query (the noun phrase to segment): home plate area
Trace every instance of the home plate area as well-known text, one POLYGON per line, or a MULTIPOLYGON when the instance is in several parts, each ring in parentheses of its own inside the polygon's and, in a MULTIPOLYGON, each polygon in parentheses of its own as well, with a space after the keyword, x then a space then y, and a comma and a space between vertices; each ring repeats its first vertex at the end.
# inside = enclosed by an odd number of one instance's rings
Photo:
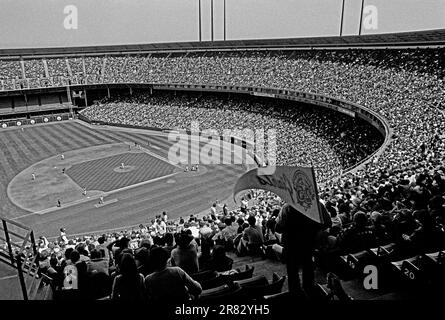
POLYGON ((76 164, 65 171, 70 176, 72 180, 82 188, 89 190, 98 190, 106 192, 132 185, 157 178, 168 175, 174 172, 175 167, 166 162, 145 153, 126 153, 89 161, 76 164))

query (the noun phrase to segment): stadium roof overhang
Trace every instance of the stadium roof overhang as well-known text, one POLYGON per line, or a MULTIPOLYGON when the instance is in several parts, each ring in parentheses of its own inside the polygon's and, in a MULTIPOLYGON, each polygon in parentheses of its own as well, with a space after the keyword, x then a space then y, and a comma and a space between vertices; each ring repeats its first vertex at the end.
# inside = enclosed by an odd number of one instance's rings
POLYGON ((434 30, 397 33, 393 33, 366 35, 331 36, 327 37, 315 37, 293 38, 261 40, 240 40, 189 42, 160 43, 144 44, 76 47, 29 48, 21 49, 0 49, 0 56, 70 55, 115 53, 140 52, 177 51, 199 51, 222 50, 270 49, 292 49, 331 48, 388 48, 438 46, 445 47, 445 29, 437 29, 434 30))

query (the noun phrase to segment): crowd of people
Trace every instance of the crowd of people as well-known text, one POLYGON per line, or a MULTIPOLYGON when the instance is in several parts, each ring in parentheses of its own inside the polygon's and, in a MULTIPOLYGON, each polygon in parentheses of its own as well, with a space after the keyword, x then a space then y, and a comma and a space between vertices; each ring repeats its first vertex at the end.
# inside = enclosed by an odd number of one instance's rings
POLYGON ((53 279, 53 285, 60 298, 72 298, 97 299, 108 295, 111 299, 124 300, 147 300, 179 303, 198 298, 202 290, 201 285, 192 279, 193 275, 206 270, 227 274, 240 272, 233 268, 233 259, 227 256, 227 251, 236 252, 239 256, 251 254, 255 245, 259 248, 265 248, 279 243, 279 235, 274 232, 275 221, 282 203, 278 197, 270 193, 252 194, 244 200, 241 208, 229 211, 226 205, 213 204, 208 214, 201 216, 192 215, 178 220, 169 221, 165 212, 148 222, 128 230, 76 237, 70 237, 64 228, 60 228, 60 235, 50 240, 41 235, 37 242, 39 257, 39 272, 53 279), (132 282, 129 277, 134 277, 132 282))
MULTIPOLYGON (((268 130, 276 130, 276 164, 283 165, 315 166, 318 182, 325 181, 339 175, 343 169, 349 168, 379 148, 384 140, 379 132, 366 122, 360 119, 355 119, 337 112, 321 110, 285 101, 263 101, 257 98, 236 97, 226 98, 214 96, 193 94, 172 95, 168 93, 152 95, 142 93, 131 96, 112 99, 108 102, 98 103, 81 111, 81 114, 92 120, 124 125, 134 125, 167 129, 190 130, 193 121, 198 122, 200 130, 212 129, 222 136, 225 130, 264 130, 265 140, 273 138, 267 136, 268 130)), ((267 151, 263 156, 267 159, 267 151)))
MULTIPOLYGON (((406 256, 445 248, 445 167, 444 163, 445 149, 444 135, 445 121, 445 51, 442 47, 431 49, 319 50, 210 53, 131 55, 109 58, 103 63, 101 81, 113 78, 126 82, 211 84, 282 88, 323 94, 360 104, 378 113, 387 120, 392 130, 391 142, 380 156, 373 159, 359 170, 345 173, 341 178, 328 180, 320 190, 320 196, 333 224, 318 236, 318 249, 321 257, 330 257, 353 252, 391 242, 395 243, 406 256)), ((254 192, 252 196, 258 203, 255 208, 245 205, 233 212, 224 212, 223 216, 199 221, 197 226, 183 227, 197 239, 196 230, 206 229, 208 223, 213 236, 229 237, 234 233, 233 220, 239 225, 249 227, 268 231, 262 234, 264 244, 270 231, 282 204, 280 200, 265 192, 254 192), (217 223, 218 229, 211 229, 217 223)), ((271 112, 263 122, 274 121, 278 127, 313 134, 313 125, 308 129, 305 125, 315 118, 318 123, 314 139, 325 139, 322 144, 311 150, 315 155, 321 149, 329 150, 331 167, 346 166, 349 162, 328 138, 332 123, 315 112, 306 114, 294 124, 291 115, 283 110, 286 120, 271 112), (326 129, 319 128, 326 123, 326 129)), ((110 121, 118 116, 121 109, 127 112, 131 109, 127 104, 133 104, 134 112, 126 115, 133 121, 147 110, 164 111, 165 122, 149 124, 174 126, 178 125, 165 106, 166 98, 140 97, 144 103, 124 100, 105 104, 109 109, 110 121), (150 99, 161 99, 155 104, 150 104, 150 99)), ((216 121, 210 126, 227 117, 235 124, 239 123, 235 115, 242 115, 253 121, 262 118, 254 112, 242 111, 263 108, 254 102, 242 103, 234 99, 224 102, 231 107, 235 117, 230 117, 221 106, 212 106, 216 121)), ((188 117, 194 112, 205 115, 216 100, 209 96, 195 101, 179 97, 169 107, 188 117)), ((3 87, 6 79, 21 77, 20 67, 11 62, 0 61, 0 71, 3 87)), ((248 248, 249 236, 243 230, 233 246, 238 253, 248 248)), ((357 144, 341 147, 350 150, 365 145, 375 146, 369 135, 363 135, 357 144)), ((292 155, 301 154, 297 143, 284 139, 288 144, 282 146, 284 150, 292 150, 292 155)), ((286 249, 275 234, 276 242, 272 245, 274 253, 285 253, 286 249)), ((102 106, 96 106, 84 112, 100 112, 102 106)), ((205 242, 201 242, 201 255, 206 255, 205 242)), ((252 238, 261 239, 258 233, 249 229, 254 234, 252 238)), ((322 260, 327 268, 332 259, 322 260)), ((148 126, 142 115, 140 122, 148 126)), ((283 154, 281 159, 284 163, 288 160, 283 154)), ((85 57, 83 62, 94 58, 85 57)), ((145 277, 144 284, 150 283, 145 277)), ((335 140, 339 135, 333 134, 335 140)))

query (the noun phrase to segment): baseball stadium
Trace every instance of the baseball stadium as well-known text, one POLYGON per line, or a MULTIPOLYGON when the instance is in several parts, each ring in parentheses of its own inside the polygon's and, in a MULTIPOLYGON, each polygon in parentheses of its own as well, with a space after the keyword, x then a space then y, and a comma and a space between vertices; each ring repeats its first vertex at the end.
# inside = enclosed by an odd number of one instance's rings
POLYGON ((129 300, 180 305, 239 304, 273 305, 291 301, 407 300, 443 297, 445 258, 445 35, 444 25, 445 7, 408 0, 400 6, 380 0, 342 1, 300 1, 192 0, 182 1, 100 0, 100 11, 84 0, 48 1, 40 7, 29 0, 2 3, 0 49, 0 300, 129 300), (24 19, 23 25, 13 24, 13 17, 24 19))

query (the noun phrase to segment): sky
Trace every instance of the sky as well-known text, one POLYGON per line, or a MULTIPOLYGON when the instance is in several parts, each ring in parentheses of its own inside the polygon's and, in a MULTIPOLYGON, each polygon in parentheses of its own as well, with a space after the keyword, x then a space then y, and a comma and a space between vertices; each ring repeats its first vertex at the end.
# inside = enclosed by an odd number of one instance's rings
MULTIPOLYGON (((0 48, 53 47, 174 42, 199 40, 199 27, 198 0, 0 0, 0 48), (66 29, 64 8, 69 5, 74 5, 77 9, 77 29, 66 29)), ((225 0, 226 8, 226 40, 286 38, 310 36, 330 36, 339 35, 341 16, 342 0, 225 0)), ((445 28, 445 0, 365 0, 365 8, 373 6, 375 15, 364 14, 361 34, 384 33, 445 28), (366 15, 372 18, 374 29, 365 27, 366 15)), ((361 0, 345 0, 343 35, 354 35, 359 33, 361 0)), ((224 40, 224 0, 213 0, 213 30, 214 40, 224 40)), ((201 0, 201 36, 203 41, 211 40, 211 0, 201 0)))

